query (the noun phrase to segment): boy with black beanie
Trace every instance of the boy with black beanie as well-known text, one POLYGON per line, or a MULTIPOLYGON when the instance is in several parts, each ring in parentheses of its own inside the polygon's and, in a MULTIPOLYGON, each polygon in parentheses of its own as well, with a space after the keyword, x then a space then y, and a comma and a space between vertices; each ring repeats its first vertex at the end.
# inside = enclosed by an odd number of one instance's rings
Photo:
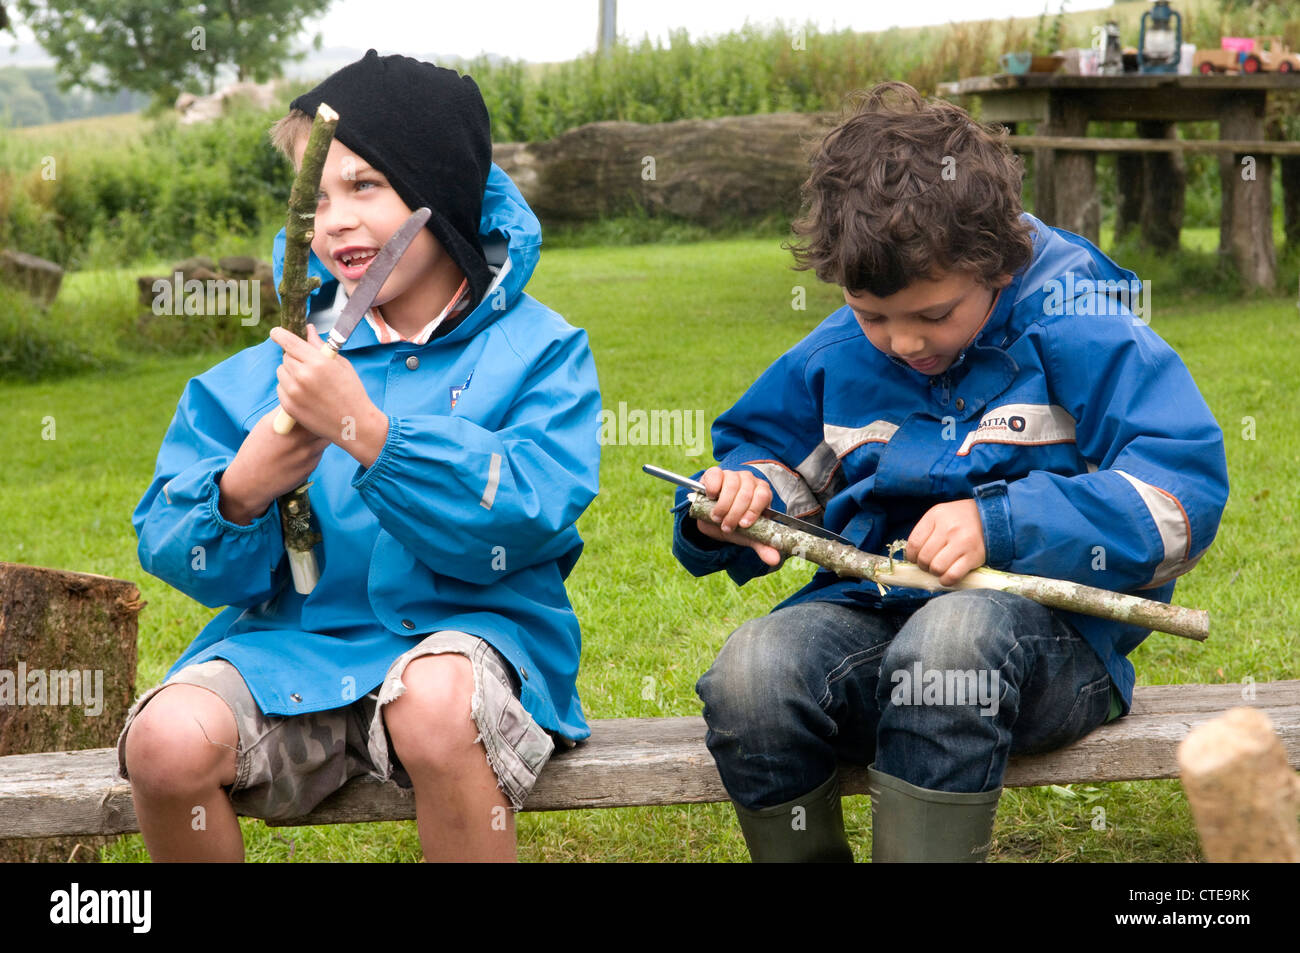
MULTIPOLYGON (((301 816, 356 774, 412 785, 425 859, 514 859, 514 819, 558 739, 566 746, 589 735, 575 686, 581 635, 563 585, 583 546, 573 524, 597 493, 599 393, 587 336, 522 291, 538 260, 541 227, 513 183, 492 162, 488 114, 474 81, 428 63, 370 52, 302 96, 272 131, 273 141, 298 165, 317 106, 325 102, 341 115, 322 174, 309 269, 323 284, 310 298, 307 342, 281 330, 189 382, 160 452, 155 476, 134 514, 142 567, 208 606, 229 606, 206 626, 159 685, 138 700, 119 739, 119 772, 129 776, 145 842, 154 859, 243 859, 236 811, 266 818, 301 816), (433 211, 335 361, 320 355, 321 340, 378 251, 413 209, 433 211), (305 597, 291 587, 275 499, 308 480, 320 531, 320 581, 305 597), (270 426, 279 405, 299 422, 285 437, 270 426)), ((275 279, 282 278, 284 232, 275 240, 275 279)))

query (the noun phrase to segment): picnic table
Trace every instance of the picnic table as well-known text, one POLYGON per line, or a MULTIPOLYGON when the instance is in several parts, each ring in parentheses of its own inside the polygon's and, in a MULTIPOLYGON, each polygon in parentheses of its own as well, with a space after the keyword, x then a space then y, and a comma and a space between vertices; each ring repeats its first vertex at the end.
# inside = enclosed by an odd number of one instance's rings
POLYGON ((1281 156, 1284 197, 1289 233, 1300 223, 1300 142, 1267 139, 1265 111, 1271 93, 1300 89, 1300 74, 1260 74, 1248 75, 1129 74, 1121 76, 1087 76, 1060 74, 1004 74, 970 78, 938 85, 939 95, 964 101, 979 97, 979 119, 1009 125, 1011 148, 1034 153, 1036 216, 1098 243, 1101 207, 1096 188, 1095 158, 1099 151, 1118 154, 1118 232, 1139 224, 1145 242, 1159 249, 1177 248, 1182 216, 1185 179, 1180 154, 1195 151, 1219 153, 1222 191, 1220 254, 1231 255, 1247 287, 1274 288, 1278 274, 1272 227, 1272 157, 1281 156), (1088 137, 1088 121, 1134 121, 1139 139, 1088 137), (1214 121, 1219 124, 1219 140, 1178 140, 1175 122, 1214 121), (1019 123, 1035 123, 1033 135, 1017 135, 1019 123))

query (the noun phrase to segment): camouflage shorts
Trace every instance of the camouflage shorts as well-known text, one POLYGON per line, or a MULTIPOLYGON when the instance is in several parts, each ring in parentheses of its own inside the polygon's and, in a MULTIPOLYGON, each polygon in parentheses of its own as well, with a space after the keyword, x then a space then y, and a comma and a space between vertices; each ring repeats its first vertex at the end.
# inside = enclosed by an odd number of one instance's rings
POLYGON ((472 663, 475 681, 470 713, 500 786, 516 811, 520 808, 554 749, 552 737, 533 720, 517 697, 517 680, 511 668, 486 641, 463 632, 441 631, 428 636, 394 662, 379 687, 347 707, 291 716, 263 715, 235 666, 222 658, 184 667, 164 683, 143 694, 131 709, 118 741, 118 770, 120 778, 128 779, 125 755, 127 733, 136 715, 161 688, 178 683, 197 685, 213 692, 223 699, 235 715, 239 739, 235 782, 227 789, 237 812, 270 820, 302 816, 354 776, 369 774, 410 788, 411 780, 390 748, 380 708, 406 691, 400 676, 409 662, 420 656, 452 652, 466 656, 472 663))

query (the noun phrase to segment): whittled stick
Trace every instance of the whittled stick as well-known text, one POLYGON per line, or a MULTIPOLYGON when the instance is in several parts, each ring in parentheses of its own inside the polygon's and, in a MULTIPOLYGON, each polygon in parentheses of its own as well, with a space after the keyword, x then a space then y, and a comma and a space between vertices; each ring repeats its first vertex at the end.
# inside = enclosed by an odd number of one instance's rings
MULTIPOLYGON (((294 180, 288 205, 283 277, 278 290, 281 298, 281 326, 300 337, 306 337, 307 299, 320 285, 320 279, 308 274, 309 253, 314 235, 314 221, 322 171, 339 117, 327 104, 321 103, 317 108, 301 164, 294 180)), ((313 590, 320 575, 312 547, 322 539, 314 529, 308 489, 308 483, 278 498, 282 532, 296 591, 305 595, 313 590)), ((276 433, 287 434, 294 422, 281 408, 274 423, 276 433)))
MULTIPOLYGON (((866 579, 881 585, 923 589, 930 591, 953 591, 971 589, 990 589, 1020 595, 1049 607, 1119 621, 1199 641, 1208 638, 1209 613, 1059 579, 1003 572, 986 567, 976 568, 952 586, 943 586, 938 577, 911 563, 869 553, 761 518, 750 527, 733 530, 777 549, 785 555, 803 558, 845 577, 866 579)), ((710 520, 714 501, 693 492, 689 515, 695 519, 710 520)))
POLYGON ((302 160, 291 189, 286 225, 286 240, 282 279, 278 290, 281 298, 281 326, 300 337, 306 337, 307 298, 320 286, 320 279, 308 274, 309 253, 314 235, 314 222, 321 175, 339 117, 337 113, 324 102, 317 108, 302 160))

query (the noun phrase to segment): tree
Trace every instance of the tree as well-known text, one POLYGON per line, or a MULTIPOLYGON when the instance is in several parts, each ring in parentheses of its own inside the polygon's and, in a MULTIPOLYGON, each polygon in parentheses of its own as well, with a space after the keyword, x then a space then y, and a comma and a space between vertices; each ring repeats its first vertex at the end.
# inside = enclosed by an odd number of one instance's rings
MULTIPOLYGON (((332 0, 211 0, 204 2, 165 0, 16 0, 13 4, 40 44, 56 61, 62 90, 77 85, 97 92, 112 93, 127 89, 149 93, 162 100, 172 99, 180 89, 213 90, 220 69, 233 66, 240 79, 263 81, 282 74, 283 63, 303 57, 289 53, 289 46, 305 20, 325 12, 332 0)), ((321 37, 315 36, 314 47, 320 49, 321 37)))

